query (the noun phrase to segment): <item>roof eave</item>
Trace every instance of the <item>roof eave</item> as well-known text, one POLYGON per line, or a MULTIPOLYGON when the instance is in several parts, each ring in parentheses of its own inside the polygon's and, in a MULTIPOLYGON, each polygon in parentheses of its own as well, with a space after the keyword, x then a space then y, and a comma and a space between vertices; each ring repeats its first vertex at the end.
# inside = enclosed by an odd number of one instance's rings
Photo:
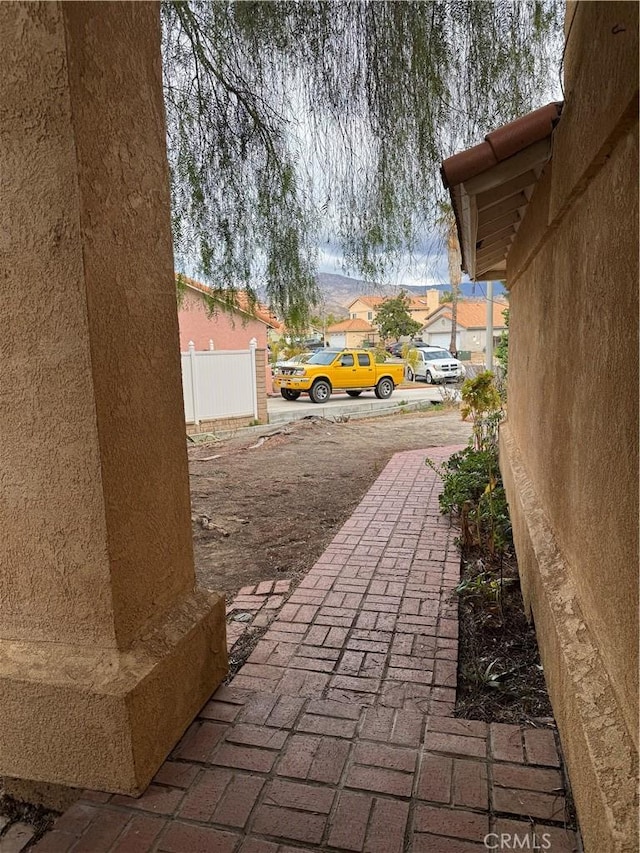
POLYGON ((509 251, 524 215, 535 185, 552 152, 552 134, 561 114, 562 103, 552 103, 488 134, 483 143, 444 160, 441 167, 442 180, 449 192, 456 222, 462 257, 462 268, 472 280, 503 280, 506 276, 506 264, 509 251))

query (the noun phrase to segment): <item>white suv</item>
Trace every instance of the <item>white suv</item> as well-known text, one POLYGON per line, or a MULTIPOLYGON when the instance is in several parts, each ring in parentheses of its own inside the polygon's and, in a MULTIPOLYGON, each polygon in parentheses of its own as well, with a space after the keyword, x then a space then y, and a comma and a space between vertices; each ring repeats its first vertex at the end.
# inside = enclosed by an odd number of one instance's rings
MULTIPOLYGON (((418 359, 415 369, 415 379, 423 379, 429 384, 451 380, 456 381, 464 379, 466 371, 463 364, 447 351, 439 347, 428 346, 417 347, 418 359)), ((414 370, 411 366, 407 366, 407 379, 414 380, 414 370)))

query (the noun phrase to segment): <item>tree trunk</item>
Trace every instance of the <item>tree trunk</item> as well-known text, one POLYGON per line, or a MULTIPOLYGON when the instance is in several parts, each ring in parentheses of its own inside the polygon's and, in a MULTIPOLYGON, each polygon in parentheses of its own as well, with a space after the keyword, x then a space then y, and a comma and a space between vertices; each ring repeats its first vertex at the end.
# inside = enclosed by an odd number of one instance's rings
POLYGON ((461 253, 458 238, 455 216, 451 213, 447 218, 447 245, 449 276, 452 290, 451 311, 451 337, 449 349, 453 356, 457 357, 457 307, 461 278, 461 253))

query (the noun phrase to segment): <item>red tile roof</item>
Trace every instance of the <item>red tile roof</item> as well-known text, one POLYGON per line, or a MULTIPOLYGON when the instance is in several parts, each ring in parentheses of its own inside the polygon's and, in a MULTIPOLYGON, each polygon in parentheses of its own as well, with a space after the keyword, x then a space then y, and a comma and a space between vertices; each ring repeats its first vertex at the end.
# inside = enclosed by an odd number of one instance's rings
MULTIPOLYGON (((234 303, 231 307, 241 312, 249 315, 259 320, 268 326, 278 331, 282 331, 284 327, 282 323, 275 316, 266 305, 258 302, 251 306, 248 295, 245 291, 236 291, 234 298, 234 303)), ((222 304, 224 300, 209 286, 181 274, 181 278, 188 287, 204 294, 211 296, 222 304)))
POLYGON ((531 145, 549 136, 558 121, 564 102, 553 102, 487 134, 484 142, 444 160, 441 166, 442 179, 447 188, 464 182, 487 170, 531 145))
POLYGON ((355 303, 359 301, 372 308, 377 308, 381 303, 385 301, 388 297, 378 296, 374 296, 362 295, 364 296, 359 296, 353 299, 347 304, 346 308, 351 308, 355 303))
MULTIPOLYGON (((394 297, 386 296, 358 296, 346 306, 349 310, 358 300, 373 309, 379 308, 382 303, 394 297)), ((422 310, 428 307, 427 296, 413 296, 408 298, 409 306, 409 310, 422 310)))
MULTIPOLYGON (((457 307, 457 325, 467 329, 480 328, 486 328, 486 300, 469 300, 465 299, 458 302, 457 307)), ((505 328, 505 322, 503 312, 509 306, 506 301, 493 300, 493 328, 505 328)), ((444 317, 451 320, 452 314, 450 305, 443 305, 430 315, 425 322, 425 328, 435 320, 444 317)))
POLYGON ((409 298, 409 310, 421 310, 428 309, 428 299, 425 297, 416 296, 409 298))
POLYGON ((507 257, 516 234, 526 212, 533 189, 552 152, 551 137, 563 107, 562 102, 553 102, 487 134, 484 142, 443 161, 441 168, 442 181, 449 192, 455 216, 462 254, 462 268, 467 271, 472 280, 505 279, 507 257))
POLYGON ((327 330, 328 333, 335 332, 365 332, 370 333, 376 331, 370 324, 363 320, 357 318, 345 320, 331 326, 327 330))

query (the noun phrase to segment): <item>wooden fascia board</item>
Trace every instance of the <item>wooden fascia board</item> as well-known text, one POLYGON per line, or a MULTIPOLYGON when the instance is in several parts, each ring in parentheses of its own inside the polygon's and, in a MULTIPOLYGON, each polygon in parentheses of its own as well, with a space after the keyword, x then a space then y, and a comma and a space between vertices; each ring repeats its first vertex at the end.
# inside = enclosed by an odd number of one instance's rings
POLYGON ((481 221, 477 229, 477 242, 481 241, 492 236, 496 232, 506 227, 515 225, 515 223, 520 221, 520 217, 517 210, 506 214, 498 219, 486 223, 481 221))
POLYGON ((465 188, 464 184, 460 184, 455 189, 457 197, 457 206, 460 213, 461 225, 462 255, 465 270, 472 279, 474 275, 475 265, 477 224, 478 218, 474 198, 469 196, 465 188))
POLYGON ((480 211, 497 203, 510 196, 519 192, 525 192, 534 185, 537 179, 536 170, 532 169, 494 188, 478 194, 477 199, 478 210, 480 211))
POLYGON ((477 271, 480 273, 487 269, 490 269, 495 267, 506 261, 506 257, 508 252, 508 247, 504 247, 503 249, 497 250, 491 254, 488 254, 477 260, 477 271))
POLYGON ((506 277, 506 261, 504 269, 491 269, 483 271, 482 276, 482 281, 504 281, 506 277))
POLYGON ((482 241, 482 247, 477 249, 476 260, 477 267, 486 266, 486 262, 488 258, 501 257, 509 250, 515 235, 515 231, 512 226, 507 234, 506 232, 501 239, 490 242, 482 241))
POLYGON ((514 227, 518 223, 511 223, 501 229, 479 241, 476 247, 477 254, 490 248, 495 245, 503 243, 507 238, 510 241, 515 233, 514 227))
POLYGON ((479 212, 482 222, 487 223, 500 218, 504 215, 515 210, 526 208, 528 201, 526 194, 521 191, 507 197, 496 203, 486 207, 479 212))

